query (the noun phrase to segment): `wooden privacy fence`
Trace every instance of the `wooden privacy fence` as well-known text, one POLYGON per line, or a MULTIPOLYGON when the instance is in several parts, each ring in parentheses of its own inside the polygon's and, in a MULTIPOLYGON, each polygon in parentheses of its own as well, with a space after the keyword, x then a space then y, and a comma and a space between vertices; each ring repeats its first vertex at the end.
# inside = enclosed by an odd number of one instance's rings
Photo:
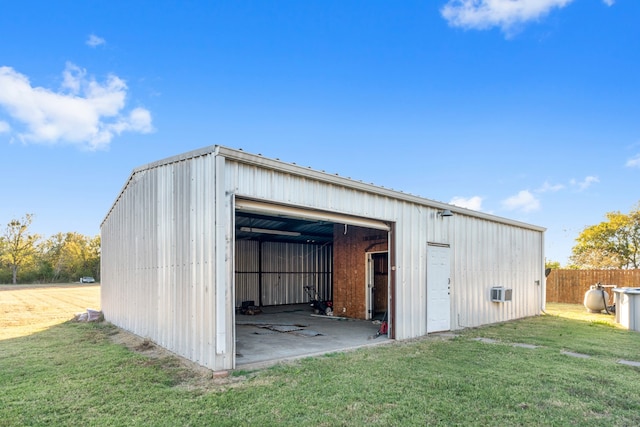
MULTIPOLYGON (((617 287, 640 287, 640 269, 632 270, 559 270, 553 269, 546 279, 546 301, 550 302, 582 304, 584 300, 584 296, 591 286, 599 282, 604 285, 614 285, 617 287)), ((611 298, 612 292, 607 290, 611 298)))

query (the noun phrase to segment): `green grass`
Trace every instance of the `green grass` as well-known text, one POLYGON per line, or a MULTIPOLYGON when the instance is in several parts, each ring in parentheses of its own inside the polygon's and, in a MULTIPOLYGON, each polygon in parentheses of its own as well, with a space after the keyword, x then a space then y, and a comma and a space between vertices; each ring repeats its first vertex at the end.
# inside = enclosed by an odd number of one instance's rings
POLYGON ((151 425, 155 426, 194 425, 387 426, 404 425, 640 425, 640 369, 616 363, 621 359, 640 361, 640 334, 619 329, 606 322, 565 318, 559 315, 546 315, 523 320, 461 331, 458 337, 447 340, 431 338, 306 359, 256 372, 237 372, 218 386, 211 380, 204 382, 173 358, 151 359, 110 342, 109 336, 115 332, 111 325, 66 323, 30 336, 0 341, 0 426, 35 425, 151 425), (562 350, 591 355, 588 359, 566 356, 562 350), (526 343, 540 346, 534 349, 515 347, 512 343, 526 343), (496 343, 478 342, 477 337, 496 339, 496 343))

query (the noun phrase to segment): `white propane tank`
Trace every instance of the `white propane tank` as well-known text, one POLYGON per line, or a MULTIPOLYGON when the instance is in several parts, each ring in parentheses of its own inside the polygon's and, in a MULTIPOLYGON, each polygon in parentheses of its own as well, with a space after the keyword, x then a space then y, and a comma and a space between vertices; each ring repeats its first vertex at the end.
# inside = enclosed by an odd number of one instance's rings
POLYGON ((608 293, 598 284, 590 286, 590 290, 585 293, 584 301, 584 305, 589 313, 600 313, 601 311, 606 309, 606 302, 608 301, 609 297, 608 293))

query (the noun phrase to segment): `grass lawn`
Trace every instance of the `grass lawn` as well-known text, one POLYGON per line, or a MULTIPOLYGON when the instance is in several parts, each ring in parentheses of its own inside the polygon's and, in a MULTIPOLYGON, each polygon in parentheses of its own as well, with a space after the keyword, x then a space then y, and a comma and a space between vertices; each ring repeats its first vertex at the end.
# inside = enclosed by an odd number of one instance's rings
POLYGON ((613 326, 612 316, 583 314, 581 306, 548 305, 547 315, 459 332, 455 339, 427 338, 301 360, 255 372, 236 372, 226 379, 204 378, 201 373, 188 369, 174 357, 149 358, 109 339, 118 330, 109 324, 84 324, 67 322, 27 336, 0 340, 0 426, 45 425, 157 426, 192 425, 390 426, 423 425, 640 425, 640 368, 617 363, 620 359, 640 362, 640 334, 613 326), (571 356, 563 352, 579 353, 589 358, 571 356))

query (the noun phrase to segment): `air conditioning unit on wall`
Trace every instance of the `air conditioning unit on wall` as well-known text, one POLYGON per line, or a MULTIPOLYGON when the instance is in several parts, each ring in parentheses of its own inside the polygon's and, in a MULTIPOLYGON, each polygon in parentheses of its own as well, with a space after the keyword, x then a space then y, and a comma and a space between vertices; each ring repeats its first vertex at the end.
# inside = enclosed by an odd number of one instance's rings
POLYGON ((496 287, 491 287, 491 302, 503 302, 512 300, 512 288, 496 287))

